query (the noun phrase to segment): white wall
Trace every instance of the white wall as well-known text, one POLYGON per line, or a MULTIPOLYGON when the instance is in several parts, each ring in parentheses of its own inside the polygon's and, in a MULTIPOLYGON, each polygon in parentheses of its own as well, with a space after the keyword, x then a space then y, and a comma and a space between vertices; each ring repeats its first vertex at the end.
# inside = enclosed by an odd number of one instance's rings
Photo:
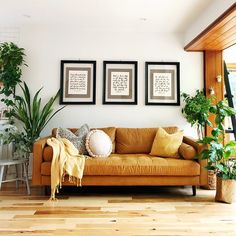
POLYGON ((97 61, 97 88, 96 105, 69 105, 54 118, 48 125, 42 134, 42 136, 49 134, 51 129, 58 126, 67 127, 78 127, 85 123, 92 127, 116 126, 117 127, 152 127, 173 125, 177 125, 186 130, 187 135, 195 135, 193 131, 186 122, 182 116, 180 106, 145 106, 145 71, 144 69, 145 61, 180 61, 180 75, 181 91, 192 93, 197 89, 203 87, 203 65, 201 53, 188 53, 183 50, 184 40, 183 35, 128 32, 120 32, 80 31, 79 29, 61 26, 35 26, 21 28, 19 44, 26 49, 28 68, 25 69, 23 78, 34 92, 42 86, 44 87, 41 95, 46 99, 55 94, 59 88, 60 82, 60 59, 79 59, 84 60, 89 59, 97 61), (102 82, 103 78, 102 63, 103 60, 138 60, 138 105, 102 105, 102 82))

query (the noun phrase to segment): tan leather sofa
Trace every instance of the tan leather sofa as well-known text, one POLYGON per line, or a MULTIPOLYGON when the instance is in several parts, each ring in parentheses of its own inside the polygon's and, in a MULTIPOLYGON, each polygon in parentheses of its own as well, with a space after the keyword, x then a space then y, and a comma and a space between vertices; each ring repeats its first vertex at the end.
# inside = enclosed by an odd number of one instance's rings
MULTIPOLYGON (((187 160, 180 156, 178 159, 174 158, 166 158, 149 155, 156 132, 157 128, 118 128, 111 127, 107 128, 100 128, 110 136, 113 144, 113 152, 107 159, 100 159, 88 158, 85 165, 84 174, 82 181, 82 186, 158 186, 162 185, 167 186, 183 186, 188 185, 193 186, 193 195, 196 195, 196 186, 200 186, 207 185, 207 172, 204 168, 206 161, 194 159, 187 160)), ((36 186, 45 186, 50 185, 51 163, 53 154, 52 149, 46 142, 49 137, 45 137, 35 142, 33 149, 33 163, 32 184, 36 186)), ((189 152, 195 151, 199 153, 202 147, 194 140, 185 136, 179 150, 187 156, 189 152)), ((170 134, 175 132, 179 129, 176 127, 166 127, 164 129, 170 134)), ((66 179, 63 185, 69 185, 73 184, 66 179)), ((53 129, 52 136, 55 136, 55 129, 53 129)), ((77 129, 71 129, 73 133, 77 129)))

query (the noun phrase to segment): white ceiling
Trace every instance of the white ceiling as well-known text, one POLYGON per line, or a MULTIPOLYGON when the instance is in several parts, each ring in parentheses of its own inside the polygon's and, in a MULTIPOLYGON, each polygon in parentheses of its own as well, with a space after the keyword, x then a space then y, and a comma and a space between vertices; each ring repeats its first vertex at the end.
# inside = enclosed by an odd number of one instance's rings
POLYGON ((188 28, 199 16, 214 0, 0 0, 0 27, 18 27, 30 25, 34 26, 47 24, 55 27, 59 27, 63 25, 76 27, 77 28, 91 30, 118 31, 130 31, 134 30, 158 32, 185 32, 188 28))

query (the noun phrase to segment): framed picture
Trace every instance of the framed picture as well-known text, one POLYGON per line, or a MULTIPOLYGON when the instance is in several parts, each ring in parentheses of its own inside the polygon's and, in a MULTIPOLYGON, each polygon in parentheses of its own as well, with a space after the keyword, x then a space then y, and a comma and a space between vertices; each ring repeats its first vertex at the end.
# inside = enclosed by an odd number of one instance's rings
POLYGON ((60 98, 60 104, 95 104, 96 90, 96 61, 85 61, 65 60, 61 60, 61 65, 60 98))
POLYGON ((125 104, 136 105, 137 103, 137 61, 104 61, 103 64, 104 81, 103 88, 104 89, 103 94, 103 104, 125 104))
POLYGON ((180 105, 180 71, 179 73, 180 63, 178 62, 146 62, 145 65, 146 88, 145 101, 145 105, 171 105, 176 106, 180 105))

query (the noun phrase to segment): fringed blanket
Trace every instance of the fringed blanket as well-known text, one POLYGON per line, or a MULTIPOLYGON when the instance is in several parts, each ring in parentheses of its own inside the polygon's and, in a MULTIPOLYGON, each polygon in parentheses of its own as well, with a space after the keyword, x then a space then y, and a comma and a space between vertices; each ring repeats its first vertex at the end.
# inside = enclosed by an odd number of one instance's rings
POLYGON ((58 187, 61 187, 64 180, 64 177, 67 173, 69 176, 69 180, 76 180, 77 181, 77 185, 81 184, 81 179, 82 179, 85 162, 85 158, 82 154, 81 156, 78 151, 70 141, 64 138, 50 138, 47 140, 47 144, 53 148, 53 157, 51 167, 51 200, 56 200, 55 196, 56 190, 58 193, 58 187))

